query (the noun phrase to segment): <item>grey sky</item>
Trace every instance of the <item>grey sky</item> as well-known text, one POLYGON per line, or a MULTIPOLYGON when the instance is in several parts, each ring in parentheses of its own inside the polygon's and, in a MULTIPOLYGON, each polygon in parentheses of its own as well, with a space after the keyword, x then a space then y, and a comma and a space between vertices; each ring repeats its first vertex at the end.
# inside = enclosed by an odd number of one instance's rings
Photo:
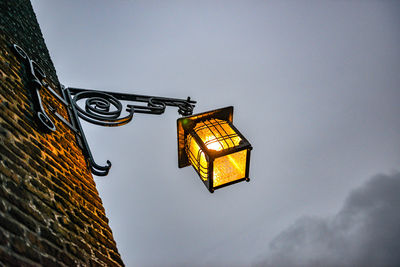
POLYGON ((192 168, 177 169, 176 110, 170 109, 162 116, 137 115, 130 124, 117 128, 103 128, 85 124, 85 131, 96 159, 102 165, 108 158, 114 164, 108 177, 95 177, 122 258, 128 266, 247 266, 263 262, 271 253, 270 242, 302 216, 330 218, 339 212, 348 193, 378 173, 392 173, 399 169, 400 155, 400 30, 400 4, 396 1, 56 1, 34 0, 33 5, 61 82, 68 86, 185 98, 189 95, 198 102, 195 113, 230 105, 235 106, 234 123, 254 146, 250 174, 251 182, 238 184, 209 194, 192 168))

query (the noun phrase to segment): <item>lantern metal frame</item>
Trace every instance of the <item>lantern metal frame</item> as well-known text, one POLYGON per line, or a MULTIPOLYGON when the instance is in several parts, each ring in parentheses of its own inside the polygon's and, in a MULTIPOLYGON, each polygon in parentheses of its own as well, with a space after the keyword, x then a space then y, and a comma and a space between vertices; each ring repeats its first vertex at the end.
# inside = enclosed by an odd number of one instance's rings
POLYGON ((233 124, 233 106, 227 107, 180 118, 177 121, 178 158, 178 167, 181 168, 191 165, 186 149, 187 136, 190 134, 195 140, 205 155, 208 163, 207 180, 203 180, 201 177, 201 173, 195 168, 194 168, 200 178, 211 193, 215 190, 221 188, 243 181, 250 181, 249 174, 250 156, 252 148, 251 144, 249 142, 233 124), (195 125, 200 122, 205 121, 210 119, 219 119, 227 122, 232 129, 241 139, 240 143, 236 146, 220 150, 220 151, 209 149, 194 129, 195 125), (245 173, 245 177, 214 187, 213 184, 214 180, 213 173, 214 163, 215 159, 231 154, 242 151, 247 149, 245 173))

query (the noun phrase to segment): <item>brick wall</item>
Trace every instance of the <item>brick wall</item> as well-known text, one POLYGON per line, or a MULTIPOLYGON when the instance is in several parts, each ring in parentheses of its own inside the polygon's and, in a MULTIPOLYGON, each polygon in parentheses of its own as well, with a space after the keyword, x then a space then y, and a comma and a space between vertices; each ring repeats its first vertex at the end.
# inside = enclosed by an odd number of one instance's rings
POLYGON ((26 0, 0 0, 0 266, 119 266, 123 265, 119 254, 92 176, 73 132, 47 109, 50 103, 65 120, 70 121, 68 115, 66 106, 45 88, 40 91, 46 111, 58 129, 51 133, 43 133, 34 117, 34 109, 25 65, 13 50, 11 45, 15 43, 24 49, 31 58, 39 64, 48 77, 46 82, 60 94, 59 84, 55 69, 51 60, 30 2, 26 0))

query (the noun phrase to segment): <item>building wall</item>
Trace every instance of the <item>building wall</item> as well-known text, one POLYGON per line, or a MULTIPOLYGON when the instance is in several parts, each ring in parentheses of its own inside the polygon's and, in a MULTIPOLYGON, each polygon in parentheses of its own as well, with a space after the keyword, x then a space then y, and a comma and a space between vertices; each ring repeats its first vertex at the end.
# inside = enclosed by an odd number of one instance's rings
POLYGON ((61 96, 59 83, 56 72, 43 39, 36 17, 29 0, 0 0, 0 266, 88 266, 119 266, 124 265, 119 254, 100 198, 94 181, 73 131, 51 112, 47 106, 51 105, 65 120, 70 121, 66 105, 51 94, 48 89, 42 88, 40 92, 47 113, 55 124, 57 128, 55 132, 47 133, 43 132, 36 121, 26 64, 17 55, 11 45, 18 44, 43 69, 47 76, 46 81, 61 96))

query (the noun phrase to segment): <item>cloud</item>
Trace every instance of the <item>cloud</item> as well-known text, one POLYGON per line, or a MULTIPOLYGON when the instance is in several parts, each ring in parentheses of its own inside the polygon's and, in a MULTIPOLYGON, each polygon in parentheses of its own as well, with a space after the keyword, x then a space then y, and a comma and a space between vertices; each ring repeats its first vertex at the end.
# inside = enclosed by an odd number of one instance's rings
POLYGON ((290 227, 281 233, 270 243, 267 255, 263 261, 258 262, 255 266, 400 266, 400 172, 390 176, 386 175, 378 175, 374 177, 361 187, 351 192, 340 211, 334 217, 326 218, 304 217, 299 219, 290 227))

